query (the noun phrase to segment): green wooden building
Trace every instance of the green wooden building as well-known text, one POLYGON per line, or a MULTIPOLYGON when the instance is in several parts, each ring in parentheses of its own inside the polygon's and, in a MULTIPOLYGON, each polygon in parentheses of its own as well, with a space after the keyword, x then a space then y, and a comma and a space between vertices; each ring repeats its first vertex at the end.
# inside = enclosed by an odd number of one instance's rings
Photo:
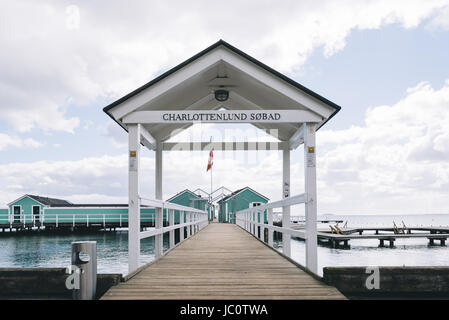
MULTIPOLYGON (((0 228, 21 228, 42 227, 103 227, 116 228, 128 226, 128 204, 75 204, 63 199, 52 198, 26 194, 10 203, 7 209, 0 209, 0 228)), ((200 196, 188 190, 184 190, 167 200, 170 202, 181 205, 209 211, 213 218, 213 206, 209 204, 209 199, 200 196)), ((155 213, 155 209, 150 207, 141 206, 141 227, 149 227, 154 225, 155 213)), ((175 223, 179 223, 180 215, 178 211, 175 211, 175 223)), ((168 212, 164 209, 163 220, 167 222, 168 212)))
MULTIPOLYGON (((218 217, 218 221, 224 223, 235 223, 235 213, 241 210, 267 203, 269 199, 261 194, 252 189, 248 187, 246 187, 235 191, 229 195, 218 201, 219 209, 218 217)), ((264 222, 268 222, 267 221, 266 211, 264 214, 264 222)))
MULTIPOLYGON (((185 189, 167 200, 169 202, 175 203, 181 205, 207 211, 209 212, 209 220, 212 220, 214 215, 214 206, 209 203, 209 199, 205 198, 200 195, 193 192, 187 189, 185 189)), ((174 210, 175 219, 174 217, 175 223, 179 223, 179 210, 174 210)))

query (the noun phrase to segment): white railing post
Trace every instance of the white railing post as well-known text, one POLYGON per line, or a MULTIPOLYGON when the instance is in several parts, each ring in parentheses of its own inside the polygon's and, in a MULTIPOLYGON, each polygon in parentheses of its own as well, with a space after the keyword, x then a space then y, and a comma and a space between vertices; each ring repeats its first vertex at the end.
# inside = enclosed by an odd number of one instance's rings
MULTIPOLYGON (((191 214, 190 212, 186 212, 186 223, 190 224, 191 214)), ((187 235, 186 233, 187 238, 189 238, 191 234, 191 225, 189 225, 187 227, 187 235)))
POLYGON ((261 222, 262 224, 260 230, 260 237, 263 242, 265 242, 265 225, 264 227, 265 222, 264 215, 264 211, 261 211, 261 222))
MULTIPOLYGON (((155 257, 158 258, 162 256, 163 252, 163 233, 159 233, 155 235, 155 257)), ((160 232, 162 230, 163 224, 163 209, 161 208, 156 208, 155 226, 156 230, 160 232)))
POLYGON ((252 227, 253 230, 252 231, 253 235, 256 236, 256 213, 257 215, 256 211, 253 210, 252 213, 253 226, 252 227))
POLYGON ((315 135, 315 124, 311 123, 304 124, 304 146, 305 194, 306 199, 305 204, 305 211, 306 225, 305 227, 307 235, 306 240, 306 268, 317 274, 318 272, 317 241, 317 209, 316 164, 315 135))
POLYGON ((86 225, 88 228, 89 224, 89 215, 86 215, 86 225))
POLYGON ((105 218, 105 214, 103 214, 103 226, 105 229, 105 223, 106 225, 105 221, 106 223, 105 218))
MULTIPOLYGON (((291 238, 290 234, 286 234, 284 231, 282 234, 283 251, 284 255, 288 256, 289 258, 291 255, 291 246, 290 244, 291 238)), ((290 217, 290 210, 283 212, 282 219, 282 227, 285 228, 290 228, 290 222, 291 224, 290 217)))
MULTIPOLYGON (((179 211, 180 213, 180 224, 184 224, 185 222, 185 211, 179 211)), ((181 243, 184 239, 185 229, 185 227, 182 227, 178 230, 180 230, 180 241, 181 243)))
POLYGON ((72 218, 73 222, 72 220, 72 226, 75 227, 75 216, 73 213, 72 218))
POLYGON ((56 227, 58 227, 58 216, 56 213, 56 227))
MULTIPOLYGON (((170 230, 172 231, 169 231, 169 247, 172 248, 175 244, 174 230, 170 230)), ((173 209, 169 209, 169 226, 173 226, 174 224, 174 211, 173 209)))
MULTIPOLYGON (((271 208, 269 208, 267 214, 268 226, 273 226, 273 209, 271 208)), ((273 245, 273 230, 269 228, 268 231, 268 245, 272 247, 273 245)))

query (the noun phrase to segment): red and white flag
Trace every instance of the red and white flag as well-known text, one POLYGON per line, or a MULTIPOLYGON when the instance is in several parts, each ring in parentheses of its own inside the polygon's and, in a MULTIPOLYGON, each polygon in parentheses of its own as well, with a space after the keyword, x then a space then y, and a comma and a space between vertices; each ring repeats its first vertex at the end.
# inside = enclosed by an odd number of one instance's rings
POLYGON ((209 155, 209 158, 206 172, 208 172, 211 168, 212 170, 213 160, 213 148, 212 148, 209 155))

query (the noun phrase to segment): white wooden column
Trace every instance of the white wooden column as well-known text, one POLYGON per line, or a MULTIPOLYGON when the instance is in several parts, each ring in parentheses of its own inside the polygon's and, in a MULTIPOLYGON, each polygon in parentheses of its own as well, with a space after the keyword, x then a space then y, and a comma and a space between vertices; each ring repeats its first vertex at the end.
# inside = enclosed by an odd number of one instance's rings
POLYGON ((305 187, 306 201, 305 205, 306 231, 307 235, 306 244, 306 266, 308 269, 316 274, 318 273, 317 254, 317 195, 316 172, 316 160, 315 135, 316 125, 307 123, 304 127, 304 153, 305 187))
MULTIPOLYGON (((170 248, 174 247, 175 243, 175 239, 174 230, 170 230, 172 231, 169 231, 169 246, 170 248)), ((169 225, 172 226, 175 224, 174 221, 174 211, 173 209, 169 209, 168 216, 169 221, 169 225)))
MULTIPOLYGON (((158 200, 162 200, 162 143, 157 141, 155 156, 155 198, 158 200)), ((162 256, 163 248, 163 234, 155 235, 155 257, 158 258, 162 256)), ((156 212, 155 227, 157 229, 163 227, 163 208, 156 208, 156 212)))
POLYGON ((130 274, 139 267, 140 247, 140 209, 139 186, 140 153, 140 124, 130 124, 128 127, 129 163, 128 170, 128 195, 129 199, 128 204, 128 270, 130 274))
MULTIPOLYGON (((290 148, 283 148, 283 175, 282 194, 282 198, 286 198, 290 196, 290 148)), ((290 246, 291 239, 291 235, 284 233, 282 234, 283 244, 283 253, 290 258, 291 254, 291 244, 290 246)), ((285 228, 289 228, 291 223, 291 219, 290 206, 286 206, 282 208, 283 215, 282 216, 282 226, 285 228)))

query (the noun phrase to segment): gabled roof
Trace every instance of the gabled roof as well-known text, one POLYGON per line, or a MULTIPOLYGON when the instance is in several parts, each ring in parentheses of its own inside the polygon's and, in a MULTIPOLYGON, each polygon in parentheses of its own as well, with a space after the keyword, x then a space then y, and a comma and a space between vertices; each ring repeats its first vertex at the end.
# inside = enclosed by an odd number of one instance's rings
POLYGON ((25 195, 15 200, 8 204, 9 205, 22 199, 26 197, 28 197, 38 202, 43 205, 48 206, 53 206, 68 205, 72 205, 72 203, 66 200, 54 198, 44 197, 35 195, 25 194, 25 195))
POLYGON ((49 206, 68 205, 72 205, 72 203, 66 200, 54 198, 45 197, 33 195, 27 195, 31 198, 41 203, 49 206))
POLYGON ((261 194, 249 187, 245 187, 240 189, 239 189, 235 191, 231 194, 218 201, 219 203, 225 201, 226 201, 234 197, 245 190, 249 190, 254 193, 267 200, 267 201, 270 199, 261 194))
MULTIPOLYGON (((336 104, 268 66, 226 42, 220 40, 214 44, 123 97, 105 107, 103 111, 127 131, 126 125, 122 123, 123 117, 133 111, 156 110, 215 110, 219 108, 234 110, 249 109, 249 110, 274 109, 310 110, 321 116, 322 120, 319 124, 320 128, 342 108, 336 104), (211 91, 213 87, 229 87, 230 97, 226 105, 215 100, 211 91), (271 87, 275 82, 277 87, 271 87)), ((175 129, 185 129, 193 124, 163 124, 143 127, 158 141, 167 141, 175 129)), ((272 129, 278 129, 279 140, 288 141, 299 128, 300 124, 286 123, 282 124, 252 123, 256 127, 267 130, 272 129)))
POLYGON ((199 199, 202 197, 194 193, 190 190, 188 189, 184 189, 184 190, 180 192, 168 199, 165 201, 169 202, 182 194, 186 193, 186 192, 194 196, 195 198, 199 199))
POLYGON ((221 45, 225 47, 255 64, 276 76, 301 90, 335 108, 335 112, 328 120, 334 116, 341 108, 340 106, 318 94, 288 77, 275 70, 263 63, 221 39, 197 54, 188 59, 159 76, 147 83, 128 94, 105 107, 103 111, 109 115, 108 111, 117 105, 138 94, 142 91, 150 87, 165 78, 209 52, 221 45))

